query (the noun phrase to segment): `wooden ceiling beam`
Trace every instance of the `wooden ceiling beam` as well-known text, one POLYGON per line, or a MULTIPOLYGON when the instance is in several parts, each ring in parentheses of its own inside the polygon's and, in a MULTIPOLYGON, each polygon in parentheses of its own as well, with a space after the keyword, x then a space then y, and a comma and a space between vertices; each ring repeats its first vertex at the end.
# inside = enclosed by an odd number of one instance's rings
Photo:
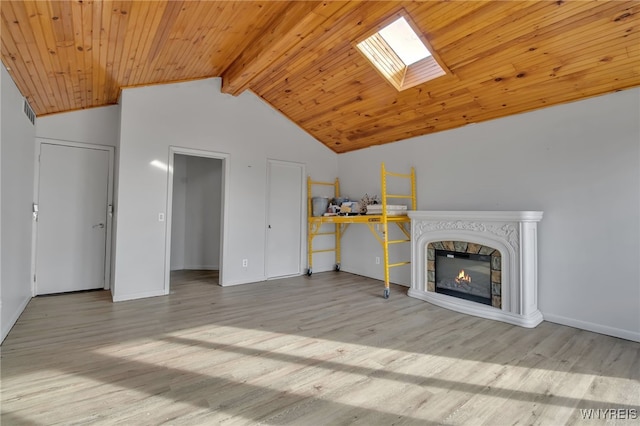
POLYGON ((236 96, 240 94, 274 62, 288 51, 292 49, 305 38, 306 34, 326 20, 330 15, 342 7, 342 2, 301 2, 293 1, 283 14, 276 17, 270 27, 256 38, 222 74, 222 92, 236 96))
MULTIPOLYGON (((398 10, 399 4, 395 2, 365 2, 349 1, 346 7, 311 32, 309 37, 294 54, 289 55, 284 61, 278 61, 273 70, 264 76, 260 82, 255 82, 251 88, 265 98, 265 93, 275 90, 277 94, 282 84, 288 85, 293 81, 313 81, 317 78, 323 79, 322 74, 329 69, 326 61, 339 60, 340 45, 344 43, 352 44, 352 42, 371 30, 382 21, 398 10), (294 74, 296 78, 291 78, 294 74)), ((351 48, 353 58, 361 58, 366 61, 362 55, 356 51, 355 46, 351 48)), ((340 64, 334 65, 340 68, 340 64)))

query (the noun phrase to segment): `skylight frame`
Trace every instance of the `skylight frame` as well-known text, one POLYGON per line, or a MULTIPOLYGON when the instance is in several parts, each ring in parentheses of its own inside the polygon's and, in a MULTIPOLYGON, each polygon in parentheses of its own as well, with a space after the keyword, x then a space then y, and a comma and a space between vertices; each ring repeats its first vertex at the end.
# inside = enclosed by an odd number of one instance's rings
POLYGON ((402 91, 451 73, 424 35, 413 21, 407 11, 403 8, 382 21, 373 29, 367 32, 353 43, 357 50, 372 64, 374 69, 389 83, 398 91, 402 91), (431 55, 407 66, 392 48, 380 34, 381 30, 399 19, 404 18, 410 27, 431 55))
POLYGON ((394 51, 407 67, 432 55, 419 36, 417 32, 413 29, 404 16, 401 16, 378 31, 380 35, 394 51), (408 46, 407 39, 414 46, 408 46), (398 39, 403 37, 405 40, 398 39))

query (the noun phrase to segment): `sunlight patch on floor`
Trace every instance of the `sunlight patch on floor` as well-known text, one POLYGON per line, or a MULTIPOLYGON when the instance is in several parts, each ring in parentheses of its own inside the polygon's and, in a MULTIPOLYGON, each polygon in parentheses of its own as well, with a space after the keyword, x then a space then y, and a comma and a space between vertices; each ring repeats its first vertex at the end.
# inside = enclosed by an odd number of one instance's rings
MULTIPOLYGON (((579 401, 592 381, 589 375, 523 366, 504 365, 487 362, 368 346, 273 332, 250 330, 229 326, 214 327, 203 327, 178 333, 168 333, 162 337, 106 346, 93 351, 111 357, 116 354, 127 362, 136 362, 166 368, 184 375, 194 374, 192 378, 179 377, 171 382, 171 391, 177 394, 205 378, 222 379, 229 385, 248 386, 297 397, 314 399, 383 412, 392 415, 402 415, 404 411, 393 407, 406 407, 406 401, 415 401, 412 405, 419 406, 426 403, 446 406, 449 400, 466 400, 466 404, 451 408, 451 420, 455 423, 471 421, 470 413, 483 411, 482 407, 499 405, 508 401, 514 404, 529 405, 531 399, 545 400, 552 396, 567 399, 566 408, 561 401, 559 410, 573 411, 572 401, 579 401), (554 391, 557 381, 567 379, 577 384, 568 395, 557 395, 554 391), (517 383, 526 383, 528 391, 514 399, 514 392, 518 393, 521 386, 511 386, 514 377, 518 377, 517 383), (403 398, 404 404, 392 404, 394 398, 403 398), (391 366, 393 371, 385 371, 386 366, 391 366), (433 378, 446 376, 446 380, 433 378)), ((418 410, 411 412, 421 420, 433 421, 425 411, 418 410)), ((601 403, 615 403, 615 396, 603 399, 601 403)), ((627 379, 616 379, 622 384, 627 379)))

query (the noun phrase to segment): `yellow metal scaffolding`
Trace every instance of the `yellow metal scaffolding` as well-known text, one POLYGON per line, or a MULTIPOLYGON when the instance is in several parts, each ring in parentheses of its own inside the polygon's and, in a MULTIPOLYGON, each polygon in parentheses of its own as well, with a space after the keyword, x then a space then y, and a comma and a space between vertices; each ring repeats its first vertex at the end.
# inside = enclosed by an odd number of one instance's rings
POLYGON ((389 263, 389 245, 410 242, 410 220, 408 216, 400 216, 390 215, 387 207, 389 199, 406 199, 411 200, 411 210, 417 210, 416 198, 415 172, 413 166, 409 174, 394 173, 386 171, 384 163, 381 163, 381 191, 382 215, 330 216, 312 216, 313 186, 334 186, 334 197, 340 197, 340 187, 338 178, 333 182, 325 182, 313 181, 310 176, 307 181, 308 207, 308 264, 307 275, 311 276, 313 268, 313 254, 327 252, 335 252, 335 270, 339 272, 341 263, 341 239, 348 226, 353 223, 360 224, 366 224, 371 232, 380 243, 383 249, 384 269, 384 289, 383 296, 386 300, 389 296, 389 269, 395 267, 406 265, 410 263, 409 261, 389 263), (389 177, 405 179, 410 179, 411 194, 387 194, 387 181, 389 177), (335 243, 333 248, 313 250, 313 238, 321 235, 333 235, 335 243), (398 240, 389 240, 388 223, 395 223, 406 237, 398 240), (321 227, 326 224, 331 224, 335 226, 333 232, 322 232, 321 227))

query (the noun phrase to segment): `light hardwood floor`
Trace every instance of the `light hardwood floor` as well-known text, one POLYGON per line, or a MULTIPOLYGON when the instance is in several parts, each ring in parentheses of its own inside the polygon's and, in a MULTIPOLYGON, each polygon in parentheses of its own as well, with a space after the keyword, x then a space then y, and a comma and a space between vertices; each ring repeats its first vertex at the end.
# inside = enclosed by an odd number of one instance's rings
MULTIPOLYGON (((640 344, 545 322, 533 330, 459 314, 407 297, 405 287, 392 286, 390 300, 383 300, 381 282, 338 271, 226 288, 216 286, 216 274, 186 272, 175 274, 170 296, 112 304, 109 292, 99 291, 33 299, 1 347, 1 391, 2 425, 57 424, 293 424, 302 425, 343 424, 487 424, 600 424, 605 420, 582 421, 582 409, 638 409, 640 404, 640 344)), ((639 421, 618 420, 618 424, 635 424, 639 421)))

